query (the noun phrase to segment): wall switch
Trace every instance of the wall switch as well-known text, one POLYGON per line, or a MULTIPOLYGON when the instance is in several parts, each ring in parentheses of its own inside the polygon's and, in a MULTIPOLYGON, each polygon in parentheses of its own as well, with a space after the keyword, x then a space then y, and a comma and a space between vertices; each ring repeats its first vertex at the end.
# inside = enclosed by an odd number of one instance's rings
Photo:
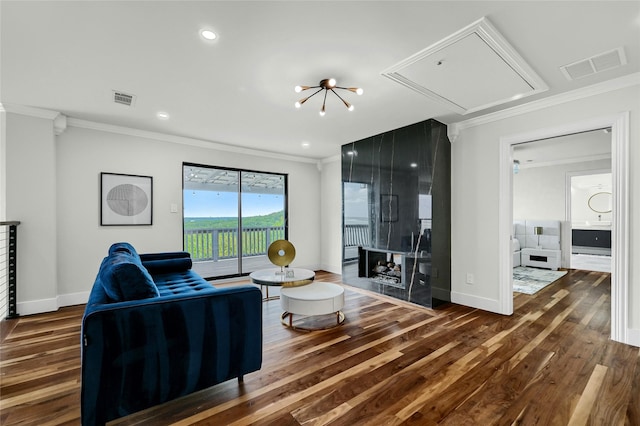
POLYGON ((177 204, 173 203, 170 206, 170 212, 172 213, 176 213, 178 212, 178 208, 177 204))
POLYGON ((474 283, 474 275, 471 273, 467 273, 466 276, 466 284, 468 284, 470 285, 474 283))

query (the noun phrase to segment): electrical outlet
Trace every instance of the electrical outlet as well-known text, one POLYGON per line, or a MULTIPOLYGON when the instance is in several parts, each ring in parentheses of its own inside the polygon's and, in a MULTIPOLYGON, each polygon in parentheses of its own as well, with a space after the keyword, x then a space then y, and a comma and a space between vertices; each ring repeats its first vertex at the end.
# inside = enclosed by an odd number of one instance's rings
POLYGON ((470 285, 474 283, 474 275, 471 273, 467 273, 466 276, 466 284, 468 284, 470 285))

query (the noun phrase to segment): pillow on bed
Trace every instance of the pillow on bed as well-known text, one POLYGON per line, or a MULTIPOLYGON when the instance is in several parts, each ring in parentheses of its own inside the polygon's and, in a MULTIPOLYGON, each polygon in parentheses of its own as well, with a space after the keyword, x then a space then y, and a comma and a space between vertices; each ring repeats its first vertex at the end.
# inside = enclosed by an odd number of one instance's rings
POLYGON ((116 302, 149 298, 158 297, 159 293, 157 288, 151 276, 141 263, 138 257, 124 251, 115 251, 104 259, 100 268, 100 280, 103 287, 109 298, 116 302))

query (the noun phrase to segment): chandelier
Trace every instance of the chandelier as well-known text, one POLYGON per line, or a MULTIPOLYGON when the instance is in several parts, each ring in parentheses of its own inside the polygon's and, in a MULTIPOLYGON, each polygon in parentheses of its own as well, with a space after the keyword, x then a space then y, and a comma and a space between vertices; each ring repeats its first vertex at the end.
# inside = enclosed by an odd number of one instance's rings
POLYGON ((350 87, 351 88, 337 86, 336 80, 332 78, 321 80, 317 86, 296 86, 295 90, 297 94, 305 90, 313 89, 317 89, 314 93, 296 102, 294 107, 298 108, 309 99, 324 90, 324 99, 319 115, 324 116, 325 114, 325 106, 328 92, 331 91, 342 101, 349 111, 353 111, 354 107, 337 93, 335 89, 347 90, 360 95, 364 92, 362 88, 350 87))

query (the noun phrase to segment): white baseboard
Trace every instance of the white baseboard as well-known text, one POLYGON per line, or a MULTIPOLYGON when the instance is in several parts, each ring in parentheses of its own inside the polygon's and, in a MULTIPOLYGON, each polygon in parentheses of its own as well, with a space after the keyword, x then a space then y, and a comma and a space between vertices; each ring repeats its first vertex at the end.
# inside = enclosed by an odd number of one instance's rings
POLYGON ((80 292, 60 295, 58 297, 58 306, 60 307, 78 305, 82 304, 86 304, 89 298, 90 293, 89 291, 80 292))
POLYGON ((633 346, 640 347, 640 329, 628 329, 627 333, 628 341, 622 343, 625 343, 633 346))
POLYGON ((495 313, 502 314, 500 310, 500 305, 499 301, 495 299, 491 299, 473 295, 452 291, 451 294, 451 302, 466 306, 483 310, 495 313))
POLYGON ((16 307, 18 315, 22 316, 26 315, 30 315, 48 312, 53 312, 59 309, 57 298, 50 298, 48 299, 44 299, 27 301, 23 302, 18 302, 16 307))
POLYGON ((320 267, 320 269, 328 272, 341 275, 342 273, 342 269, 341 265, 336 267, 335 265, 322 264, 320 267))
POLYGON ((85 304, 87 303, 89 296, 89 291, 83 292, 59 295, 53 298, 34 300, 18 302, 16 307, 18 315, 23 316, 56 311, 61 307, 85 304))

